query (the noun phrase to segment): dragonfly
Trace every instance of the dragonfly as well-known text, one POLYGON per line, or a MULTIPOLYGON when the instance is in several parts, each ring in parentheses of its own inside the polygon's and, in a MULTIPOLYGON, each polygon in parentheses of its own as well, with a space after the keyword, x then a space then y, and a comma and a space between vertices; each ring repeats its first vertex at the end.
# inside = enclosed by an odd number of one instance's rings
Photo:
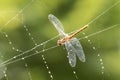
POLYGON ((88 27, 88 25, 86 25, 79 29, 75 32, 73 34, 69 35, 64 32, 63 24, 61 23, 59 19, 52 14, 50 14, 49 13, 48 18, 50 21, 54 26, 57 30, 60 36, 60 38, 57 42, 58 45, 60 46, 64 44, 66 49, 68 53, 68 55, 69 63, 71 67, 75 67, 76 65, 76 56, 78 56, 79 60, 83 62, 85 62, 86 61, 84 52, 81 44, 78 39, 74 37, 74 36, 80 32, 88 27))

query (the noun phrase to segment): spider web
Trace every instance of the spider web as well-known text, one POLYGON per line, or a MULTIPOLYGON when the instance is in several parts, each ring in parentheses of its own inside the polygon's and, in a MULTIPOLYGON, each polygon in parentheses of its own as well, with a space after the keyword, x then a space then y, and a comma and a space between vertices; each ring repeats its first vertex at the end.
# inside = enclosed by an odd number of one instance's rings
MULTIPOLYGON (((70 65, 67 63, 67 59, 65 59, 66 66, 65 64, 65 66, 61 65, 62 66, 57 66, 57 63, 53 64, 51 63, 55 61, 49 61, 50 59, 48 58, 52 56, 52 52, 55 53, 51 50, 59 49, 60 47, 55 44, 51 45, 51 42, 58 39, 59 36, 56 36, 46 41, 44 40, 42 40, 44 41, 39 43, 36 38, 33 38, 36 36, 32 34, 32 28, 28 25, 26 23, 28 22, 25 22, 24 14, 23 12, 27 9, 36 4, 35 2, 39 3, 45 8, 50 11, 47 6, 43 4, 43 1, 37 1, 31 0, 33 1, 28 2, 28 4, 20 10, 18 11, 16 15, 6 22, 0 29, 1 33, 4 36, 0 38, 5 38, 7 41, 9 45, 9 47, 7 44, 3 44, 4 46, 7 45, 8 49, 7 47, 6 50, 4 50, 3 46, 1 49, 0 71, 1 76, 0 77, 1 79, 12 80, 14 75, 17 74, 16 76, 16 79, 21 80, 36 80, 36 78, 34 77, 40 77, 37 79, 46 80, 50 80, 59 79, 55 76, 61 75, 63 75, 59 73, 59 74, 54 71, 58 69, 61 67, 61 70, 62 68, 64 73, 64 69, 63 68, 70 65), (32 44, 28 45, 31 47, 24 49, 20 49, 18 45, 17 47, 18 44, 14 44, 17 42, 14 39, 14 34, 10 35, 8 31, 6 31, 8 26, 18 18, 19 16, 19 20, 18 20, 23 27, 22 30, 26 30, 24 32, 24 34, 28 36, 24 36, 25 39, 30 39, 32 43, 32 44), (34 76, 36 75, 34 71, 34 69, 35 65, 38 66, 38 68, 37 69, 41 72, 38 72, 40 76, 34 76), (36 58, 41 57, 40 60, 34 60, 38 62, 37 63, 32 65, 33 59, 38 59, 36 58), (8 51, 7 53, 7 50, 11 52, 9 53, 8 51), (4 58, 7 58, 5 61, 4 58), (6 51, 6 55, 5 53, 4 51, 6 51), (20 76, 17 75, 21 74, 20 76), (31 28, 31 32, 30 29, 30 27, 31 28), (24 74, 25 75, 21 75, 22 74, 24 74), (8 55, 7 57, 5 56, 8 55), (38 55, 39 53, 39 57, 38 55), (11 75, 12 73, 13 75, 11 75), (50 54, 49 52, 50 51, 50 54), (14 54, 11 54, 12 53, 14 54), (39 62, 41 63, 38 63, 39 62), (17 73, 16 72, 17 70, 17 73), (3 48, 3 50, 2 49, 3 48)), ((105 70, 103 69, 106 69, 104 65, 104 62, 101 55, 102 50, 100 50, 101 48, 101 43, 99 42, 103 40, 100 40, 92 39, 92 36, 94 39, 96 35, 99 39, 100 34, 107 31, 117 29, 119 25, 120 24, 115 24, 111 26, 100 25, 100 26, 104 26, 108 28, 104 28, 92 33, 82 33, 82 37, 78 39, 81 40, 79 41, 86 40, 87 45, 90 45, 92 49, 91 50, 93 54, 90 55, 94 56, 98 56, 95 58, 97 58, 96 60, 99 65, 97 69, 96 70, 96 74, 98 70, 102 76, 102 78, 100 75, 100 80, 102 79, 103 80, 105 79, 104 74, 105 76, 105 70), (98 45, 95 46, 94 44, 94 40, 99 41, 98 45), (97 36, 98 34, 99 36, 97 36)), ((83 79, 85 78, 81 76, 86 76, 88 75, 82 74, 82 70, 81 72, 80 69, 85 69, 80 67, 85 67, 85 65, 83 66, 81 66, 83 64, 79 64, 81 65, 75 68, 67 67, 65 71, 69 73, 70 74, 65 74, 71 78, 68 78, 72 80, 74 79, 78 80, 83 78, 83 79), (72 74, 72 78, 71 76, 72 74)), ((88 22, 89 27, 90 26, 95 23, 95 26, 99 26, 95 22, 102 16, 106 14, 120 3, 118 2, 120 1, 116 2, 108 8, 106 9, 96 17, 92 20, 88 22)), ((97 65, 92 63, 93 67, 97 65)), ((76 31, 71 31, 70 34, 74 32, 76 31)), ((57 57, 58 54, 54 55, 57 57)), ((28 43, 23 43, 24 45, 28 43)), ((64 49, 62 50, 66 53, 64 49)), ((86 66, 88 65, 86 61, 86 66)), ((85 70, 86 72, 89 70, 85 70)), ((89 59, 92 61, 94 60, 89 59)), ((41 39, 38 39, 38 40, 42 39, 39 37, 41 39)), ((91 64, 90 66, 92 67, 91 64)), ((0 42, 2 43, 2 41, 0 42)), ((63 55, 65 56, 67 55, 63 55)), ((68 57, 64 57, 66 58, 68 57)), ((61 62, 59 63, 61 64, 61 62)), ((61 71, 57 71, 59 72, 61 71)), ((63 79, 62 77, 61 79, 63 79)))

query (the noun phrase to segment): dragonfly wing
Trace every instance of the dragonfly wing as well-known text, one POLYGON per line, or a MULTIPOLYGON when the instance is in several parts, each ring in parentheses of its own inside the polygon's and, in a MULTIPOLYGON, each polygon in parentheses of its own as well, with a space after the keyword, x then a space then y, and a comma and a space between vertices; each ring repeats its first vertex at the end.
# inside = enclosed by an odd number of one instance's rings
POLYGON ((70 42, 75 49, 76 51, 76 55, 78 56, 79 60, 81 60, 83 62, 87 61, 85 59, 85 55, 82 47, 78 39, 76 38, 72 38, 70 41, 70 42))
POLYGON ((51 14, 50 15, 49 13, 48 18, 55 27, 59 33, 60 36, 62 37, 66 35, 64 32, 64 29, 62 24, 58 18, 51 14))
POLYGON ((76 52, 74 48, 70 42, 68 40, 66 43, 65 41, 65 46, 67 50, 68 54, 69 64, 72 66, 70 67, 75 67, 76 63, 76 53, 75 55, 76 52))

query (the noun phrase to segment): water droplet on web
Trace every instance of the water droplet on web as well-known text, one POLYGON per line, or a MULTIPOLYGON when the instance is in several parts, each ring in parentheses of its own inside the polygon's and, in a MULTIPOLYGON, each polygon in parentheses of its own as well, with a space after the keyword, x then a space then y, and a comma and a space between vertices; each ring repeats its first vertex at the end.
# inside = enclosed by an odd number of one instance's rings
POLYGON ((44 52, 46 50, 43 49, 42 51, 44 52))
POLYGON ((12 57, 15 59, 16 57, 17 56, 12 57))
POLYGON ((90 42, 90 40, 87 41, 90 42))
POLYGON ((29 67, 28 66, 25 62, 25 67, 29 67))
POLYGON ((84 31, 82 34, 85 35, 84 31))
POLYGON ((52 72, 48 71, 49 74, 52 74, 50 73, 52 72))
POLYGON ((22 26, 25 28, 26 28, 26 25, 22 26))
POLYGON ((42 59, 45 60, 45 58, 42 59))
POLYGON ((102 73, 103 74, 104 74, 103 70, 102 73))
POLYGON ((89 36, 85 36, 86 40, 88 37, 89 36))
POLYGON ((10 46, 12 43, 13 42, 9 42, 10 46))
POLYGON ((1 58, 4 58, 4 56, 1 56, 1 58))
POLYGON ((98 54, 98 58, 100 55, 101 54, 98 54))
POLYGON ((99 59, 101 67, 101 74, 104 74, 104 70, 105 68, 103 62, 103 61, 100 54, 96 55, 100 58, 99 59))
POLYGON ((21 59, 24 60, 24 58, 21 59))
POLYGON ((6 77, 7 77, 6 73, 5 76, 6 77))
POLYGON ((93 47, 93 51, 94 50, 97 48, 93 47))
POLYGON ((88 39, 89 44, 92 44, 90 39, 89 41, 88 39))
POLYGON ((75 75, 76 80, 78 80, 78 75, 77 77, 76 71, 73 71, 74 77, 75 75))
POLYGON ((40 52, 36 51, 34 52, 38 53, 40 52))
POLYGON ((99 63, 102 65, 103 65, 103 62, 99 63))
POLYGON ((42 46, 44 43, 39 44, 42 46))
POLYGON ((3 71, 4 75, 6 72, 7 71, 3 71))
POLYGON ((48 66, 45 58, 43 54, 42 57, 42 58, 47 70, 48 70, 48 74, 50 75, 51 80, 53 79, 52 73, 51 72, 48 66))
POLYGON ((50 75, 50 78, 53 79, 53 77, 54 76, 50 75))
POLYGON ((16 50, 14 49, 16 48, 12 47, 13 50, 16 50))
POLYGON ((73 71, 74 74, 77 74, 75 73, 77 72, 73 71))
POLYGON ((8 35, 5 35, 5 37, 8 37, 8 35))
POLYGON ((28 33, 29 36, 31 36, 31 33, 28 33))
POLYGON ((104 69, 104 66, 102 66, 102 69, 104 69))
POLYGON ((100 62, 102 62, 102 59, 100 59, 100 62))
MULTIPOLYGON (((48 68, 48 73, 50 74, 50 78, 53 79, 53 76, 51 75, 51 71, 49 71, 49 67, 47 66, 47 62, 45 60, 44 62, 46 65, 47 70, 48 68)), ((102 62, 100 63, 102 67, 100 68, 104 69, 104 66, 102 66, 103 64, 102 60, 99 60, 102 62)), ((14 50, 18 51, 20 50, 16 49, 16 47, 10 47, 14 50)), ((77 76, 75 71, 73 71, 73 73, 76 77, 77 78, 77 76)), ((27 26, 24 25, 24 26, 26 29, 26 31, 28 31, 27 26)), ((34 41, 32 42, 35 42, 33 37, 30 38, 34 41)), ((30 33, 27 35, 31 36, 31 33, 27 32, 30 33)), ((34 44, 35 45, 38 47, 40 45, 34 44)), ((90 42, 92 41, 88 40, 89 43, 92 44, 90 42)), ((10 44, 12 44, 11 40, 9 43, 10 44)), ((86 38, 90 37, 88 36, 84 37, 86 38)), ((46 50, 48 50, 46 49, 44 50, 42 51, 44 52, 46 50)), ((17 56, 12 57, 15 58, 19 56, 17 56)), ((43 60, 47 59, 43 57, 43 60)), ((81 33, 84 35, 85 35, 85 33, 81 33)), ((8 37, 8 35, 4 35, 7 37, 8 37)), ((41 45, 45 44, 43 43, 44 44, 39 44, 41 45)), ((94 48, 93 48, 94 50, 96 49, 94 48)), ((38 53, 38 51, 35 52, 38 53)), ((99 53, 98 56, 100 56, 99 53)), ((101 73, 104 74, 104 72, 101 73)), ((6 73, 5 76, 7 76, 6 73)), ((25 53, 27 52, 22 52, 25 53)), ((33 79, 28 79, 31 80, 33 79)), ((31 0, 33 1, 35 0, 31 0)), ((41 50, 40 52, 42 52, 41 50)), ((24 59, 23 57, 22 59, 24 59)), ((79 79, 77 79, 75 79, 77 80, 79 79)), ((21 14, 20 13, 20 15, 21 15, 21 14)), ((99 16, 98 15, 98 17, 99 17, 99 16)), ((96 48, 97 48, 97 47, 96 46, 96 48)), ((68 56, 67 55, 67 57, 68 57, 68 56)), ((19 59, 19 58, 18 57, 18 59, 19 59)), ((20 59, 21 59, 21 58, 20 57, 20 59)))
POLYGON ((17 48, 16 51, 19 51, 17 48))
POLYGON ((37 44, 34 45, 37 46, 37 44))
POLYGON ((33 39, 35 38, 31 37, 32 40, 35 40, 33 39))
POLYGON ((49 69, 48 65, 46 68, 49 69))
POLYGON ((45 64, 48 62, 44 61, 45 64))

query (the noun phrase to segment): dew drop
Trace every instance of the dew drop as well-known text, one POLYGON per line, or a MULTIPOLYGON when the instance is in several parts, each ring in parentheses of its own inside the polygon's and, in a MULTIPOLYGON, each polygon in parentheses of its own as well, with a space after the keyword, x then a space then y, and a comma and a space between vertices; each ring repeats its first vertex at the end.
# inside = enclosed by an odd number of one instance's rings
POLYGON ((103 70, 102 73, 103 74, 104 74, 103 70))
POLYGON ((93 47, 94 50, 97 48, 93 47))
POLYGON ((52 72, 48 71, 49 74, 52 74, 50 73, 52 72))
POLYGON ((21 59, 24 60, 24 58, 21 59))
POLYGON ((10 44, 12 44, 11 40, 9 43, 10 44))
POLYGON ((12 47, 13 50, 16 48, 12 47))
POLYGON ((85 35, 85 33, 81 33, 84 35, 85 35))
POLYGON ((31 33, 28 33, 29 36, 31 36, 31 33))
POLYGON ((103 69, 104 69, 104 66, 100 67, 103 69))
POLYGON ((77 72, 73 71, 74 74, 77 74, 75 73, 77 72))
POLYGON ((44 52, 46 50, 43 49, 42 51, 44 52))
POLYGON ((88 36, 85 36, 85 38, 88 38, 88 36))
POLYGON ((15 59, 16 57, 17 56, 12 57, 15 59))
POLYGON ((8 35, 5 35, 5 37, 8 37, 8 35))
POLYGON ((46 68, 49 69, 48 65, 46 68))
POLYGON ((44 61, 45 64, 48 62, 44 61))
POLYGON ((100 64, 103 65, 102 61, 100 64))
POLYGON ((4 56, 1 56, 2 59, 4 56))
POLYGON ((6 73, 5 76, 6 77, 7 77, 6 73))
POLYGON ((51 79, 53 79, 53 77, 54 76, 50 75, 51 79))
POLYGON ((37 44, 34 45, 37 46, 37 44))
POLYGON ((97 55, 100 56, 100 54, 97 55))
POLYGON ((25 28, 26 28, 25 24, 24 27, 25 28))
POLYGON ((3 71, 4 74, 7 72, 3 71))
POLYGON ((100 59, 100 62, 102 62, 102 59, 100 59))
POLYGON ((20 50, 16 49, 17 52, 20 50))
POLYGON ((25 63, 25 67, 28 67, 27 63, 26 65, 25 63))
POLYGON ((44 55, 42 55, 43 60, 45 60, 44 55))
POLYGON ((87 41, 90 42, 90 40, 87 41))

